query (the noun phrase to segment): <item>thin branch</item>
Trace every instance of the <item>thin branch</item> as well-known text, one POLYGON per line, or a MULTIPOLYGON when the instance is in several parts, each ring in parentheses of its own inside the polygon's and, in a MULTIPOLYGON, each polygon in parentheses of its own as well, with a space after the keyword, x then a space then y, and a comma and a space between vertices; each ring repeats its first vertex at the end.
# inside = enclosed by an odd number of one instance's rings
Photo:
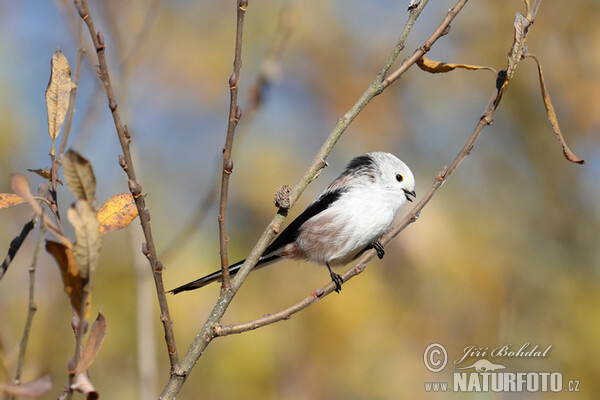
POLYGON ((58 159, 59 167, 62 163, 62 160, 71 130, 73 117, 75 108, 82 63, 86 52, 83 46, 83 35, 82 28, 83 28, 81 19, 78 19, 77 28, 77 56, 74 74, 72 80, 72 86, 69 103, 70 107, 66 116, 63 132, 58 152, 58 159))
POLYGON ((381 91, 398 79, 415 63, 430 50, 433 44, 441 37, 449 33, 450 28, 450 24, 465 5, 468 0, 462 0, 457 3, 457 5, 448 11, 443 21, 422 46, 415 51, 412 56, 404 60, 398 68, 387 76, 381 85, 381 91))
MULTIPOLYGON (((388 243, 411 224, 417 221, 423 208, 427 205, 437 191, 470 153, 476 140, 484 128, 493 123, 493 117, 499 105, 502 95, 508 87, 508 81, 504 81, 503 75, 499 74, 497 85, 485 110, 467 141, 448 168, 444 167, 438 174, 431 188, 407 215, 395 226, 389 229, 383 236, 380 241, 384 246, 388 243)), ((287 319, 293 315, 333 292, 337 287, 331 282, 325 286, 312 292, 312 294, 299 302, 285 309, 273 314, 269 314, 257 319, 243 323, 215 327, 215 333, 220 336, 241 333, 287 319)), ((342 276, 344 282, 363 272, 367 264, 376 254, 376 250, 367 250, 342 276)), ((509 67, 515 68, 513 61, 509 57, 509 67)), ((514 43, 513 47, 518 47, 520 43, 514 43)), ((514 59, 515 64, 522 59, 514 59)), ((525 37, 520 40, 525 41, 525 37)))
POLYGON ((171 370, 176 372, 179 362, 172 324, 162 278, 163 267, 157 256, 150 223, 150 213, 145 207, 145 202, 141 186, 137 181, 130 149, 131 139, 126 128, 121 121, 109 74, 105 56, 105 40, 101 32, 96 32, 91 14, 86 0, 74 0, 74 4, 81 17, 88 27, 97 55, 101 80, 104 84, 109 106, 123 153, 119 158, 120 164, 127 176, 129 188, 135 200, 142 228, 146 242, 142 244, 142 251, 149 261, 155 283, 156 291, 161 312, 160 319, 163 325, 171 370))
POLYGON ((223 149, 223 165, 218 220, 219 228, 220 256, 222 272, 222 289, 226 289, 230 287, 229 276, 229 267, 227 249, 226 216, 229 179, 233 169, 233 162, 231 154, 235 129, 241 117, 242 113, 241 107, 238 106, 237 99, 242 61, 241 57, 242 51, 243 26, 245 13, 248 5, 248 0, 237 0, 237 24, 236 31, 235 52, 233 66, 233 71, 229 79, 230 101, 226 139, 225 145, 223 149))
MULTIPOLYGON (((222 291, 211 313, 203 327, 189 347, 188 351, 182 361, 179 373, 172 375, 162 392, 161 399, 173 399, 181 388, 189 373, 208 345, 216 335, 215 329, 219 324, 221 319, 233 298, 262 253, 266 248, 279 230, 287 214, 287 210, 280 209, 265 230, 250 253, 241 269, 231 282, 231 288, 222 291)), ((309 167, 305 172, 290 194, 290 208, 294 204, 306 187, 326 165, 325 159, 350 123, 371 100, 382 91, 381 84, 391 66, 404 46, 404 42, 416 20, 428 1, 424 0, 409 10, 409 18, 399 39, 381 70, 359 99, 345 115, 341 117, 309 167)), ((455 7, 461 8, 467 0, 461 0, 455 7)))
POLYGON ((0 267, 0 280, 2 279, 11 263, 14 258, 21 247, 23 243, 34 226, 35 214, 23 227, 19 235, 14 238, 10 243, 7 255, 2 263, 0 267))
MULTIPOLYGON (((248 91, 248 104, 244 113, 245 123, 246 128, 249 122, 264 103, 265 93, 272 83, 275 77, 279 62, 292 31, 291 14, 293 10, 292 4, 294 0, 289 0, 281 9, 278 25, 269 51, 261 65, 260 71, 248 91)), ((181 229, 175 233, 167 246, 160 254, 161 259, 168 261, 192 238, 192 234, 196 231, 207 215, 209 209, 216 200, 221 176, 216 175, 208 187, 209 188, 198 202, 192 215, 181 229)), ((237 132, 237 141, 239 144, 240 127, 237 132)))
POLYGON ((76 339, 74 354, 72 358, 70 359, 68 364, 69 370, 69 382, 67 386, 65 386, 63 394, 65 400, 71 400, 74 391, 73 386, 76 381, 76 376, 75 371, 81 359, 83 344, 83 339, 88 327, 88 323, 86 317, 86 311, 90 288, 89 282, 89 278, 87 278, 82 280, 82 292, 81 301, 79 306, 78 315, 75 315, 76 322, 73 326, 76 339))
POLYGON ((13 383, 16 384, 21 384, 21 377, 24 364, 25 356, 34 315, 37 309, 34 296, 36 268, 46 229, 45 225, 41 224, 40 229, 40 233, 36 247, 34 251, 32 262, 29 269, 29 289, 28 312, 23 334, 20 344, 16 371, 13 383))

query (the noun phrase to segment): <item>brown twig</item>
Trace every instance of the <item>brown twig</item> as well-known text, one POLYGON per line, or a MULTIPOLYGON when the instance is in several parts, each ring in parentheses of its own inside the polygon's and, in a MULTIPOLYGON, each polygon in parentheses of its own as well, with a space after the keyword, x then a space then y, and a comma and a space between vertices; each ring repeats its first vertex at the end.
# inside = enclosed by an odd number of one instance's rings
MULTIPOLYGON (((219 326, 221 319, 233 298, 262 253, 273 239, 280 228, 287 213, 286 210, 282 210, 273 217, 271 222, 264 231, 247 258, 241 269, 231 281, 231 288, 222 291, 209 317, 189 348, 181 363, 181 368, 178 374, 172 374, 161 395, 161 399, 173 399, 181 388, 191 370, 213 338, 217 336, 215 329, 219 326)), ((400 52, 404 47, 404 43, 416 20, 429 0, 423 0, 414 7, 410 9, 409 18, 399 39, 382 68, 374 80, 348 112, 341 117, 312 162, 299 181, 290 193, 290 208, 294 204, 307 186, 326 165, 325 159, 350 123, 375 96, 381 93, 380 86, 388 71, 400 52)), ((460 0, 455 7, 462 8, 467 0, 460 0)))
MULTIPOLYGON (((275 76, 276 69, 292 31, 291 17, 293 0, 291 0, 282 6, 279 21, 270 49, 263 62, 259 73, 248 91, 247 106, 244 112, 245 127, 249 122, 264 103, 265 93, 272 83, 275 76)), ((168 261, 191 239, 193 234, 204 220, 210 208, 217 198, 219 185, 221 176, 215 173, 215 177, 202 197, 198 202, 192 215, 182 228, 172 236, 168 245, 160 254, 161 259, 168 261)), ((238 145, 241 126, 236 134, 238 145)))
MULTIPOLYGON (((386 245, 401 232, 418 219, 422 210, 429 202, 437 191, 460 164, 470 153, 483 128, 493 123, 493 116, 499 105, 502 95, 507 89, 509 80, 505 80, 505 75, 501 73, 497 81, 497 86, 483 114, 480 118, 472 133, 449 167, 444 167, 437 175, 432 186, 426 194, 402 220, 399 224, 389 229, 380 240, 382 245, 386 245)), ((288 319, 294 314, 306 308, 334 291, 336 286, 331 282, 325 286, 316 290, 309 296, 297 303, 285 309, 273 314, 269 314, 257 319, 243 323, 215 327, 215 333, 220 336, 241 333, 274 323, 283 320, 288 319)), ((376 254, 376 250, 367 250, 342 276, 344 282, 363 272, 367 264, 376 254)), ((512 60, 509 57, 509 67, 515 68, 521 58, 516 58, 512 60)), ((521 37, 522 43, 515 42, 512 47, 514 48, 525 42, 526 36, 521 37)), ((532 14, 530 18, 534 18, 536 14, 532 14)))
POLYGON ((74 0, 74 4, 80 16, 87 26, 96 50, 99 65, 100 77, 104 85, 109 105, 119 140, 123 153, 120 157, 120 164, 127 176, 129 188, 135 200, 142 228, 146 242, 142 246, 142 251, 149 261, 155 283, 156 291, 161 312, 160 319, 163 325, 171 370, 176 371, 179 363, 172 324, 162 278, 163 265, 157 258, 155 245, 153 240, 150 222, 150 213, 145 207, 145 202, 141 186, 137 181, 130 149, 130 138, 126 126, 122 125, 109 74, 105 56, 105 39, 101 32, 96 32, 91 14, 86 0, 74 0))
POLYGON ((71 130, 77 95, 82 63, 86 52, 83 46, 83 35, 82 28, 83 28, 81 19, 78 19, 77 28, 77 56, 74 74, 72 80, 72 87, 69 102, 69 109, 67 113, 58 152, 58 157, 57 161, 60 167, 62 160, 71 130))
POLYGON ((241 57, 242 53, 242 48, 243 26, 245 13, 248 5, 248 0, 237 0, 237 24, 236 31, 235 52, 233 66, 233 71, 229 79, 230 101, 226 139, 225 145, 223 149, 223 165, 218 218, 220 247, 220 256, 222 272, 222 289, 226 289, 230 287, 229 276, 229 269, 227 249, 226 214, 229 183, 229 179, 233 169, 233 162, 231 154, 235 129, 241 117, 242 113, 241 107, 237 103, 237 99, 242 61, 241 57))
POLYGON ((17 360, 17 367, 14 380, 13 381, 14 384, 20 384, 21 377, 24 364, 26 351, 28 344, 29 336, 31 329, 34 316, 37 310, 34 294, 35 294, 35 281, 36 269, 40 251, 42 246, 46 228, 44 224, 40 224, 40 233, 36 247, 34 251, 33 258, 29 270, 29 289, 28 312, 23 334, 19 347, 19 352, 17 360))

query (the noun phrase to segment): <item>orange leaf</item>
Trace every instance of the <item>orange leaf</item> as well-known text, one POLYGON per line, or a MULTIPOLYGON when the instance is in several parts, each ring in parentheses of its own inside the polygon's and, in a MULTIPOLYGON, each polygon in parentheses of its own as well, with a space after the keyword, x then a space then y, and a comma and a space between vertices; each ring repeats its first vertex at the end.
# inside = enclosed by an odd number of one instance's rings
POLYGON ((98 313, 97 318, 92 325, 88 341, 87 343, 81 359, 74 372, 77 373, 84 373, 94 361, 99 351, 107 331, 106 319, 102 313, 98 313))
POLYGON ((113 196, 106 201, 101 207, 97 215, 98 221, 100 225, 100 231, 102 235, 112 231, 122 229, 128 226, 134 218, 138 215, 138 211, 132 195, 129 193, 122 193, 113 196))
MULTIPOLYGON (((42 169, 26 169, 29 171, 35 173, 40 176, 48 180, 52 180, 51 179, 50 173, 46 170, 42 169)), ((63 185, 63 182, 59 179, 57 179, 57 182, 62 185, 63 185)))
POLYGON ((479 66, 463 64, 445 63, 431 60, 423 56, 417 60, 417 65, 424 71, 431 73, 443 73, 451 71, 455 69, 480 70, 489 70, 495 73, 496 75, 496 71, 492 68, 487 66, 479 66))
POLYGON ((570 150, 565 141, 559 126, 556 114, 548 92, 543 75, 541 64, 535 55, 529 54, 527 55, 535 60, 538 68, 538 72, 541 90, 547 116, 557 137, 558 140, 562 147, 564 156, 570 161, 579 164, 583 164, 584 160, 578 157, 570 150))
POLYGON ((0 193, 0 208, 6 208, 26 202, 26 200, 16 194, 0 193))
MULTIPOLYGON (((60 270, 64 286, 64 289, 70 300, 73 309, 78 316, 79 314, 83 293, 83 280, 77 267, 73 251, 64 245, 58 242, 47 240, 46 243, 46 249, 55 259, 60 270)), ((86 308, 85 315, 86 319, 89 312, 90 296, 88 295, 86 302, 86 308)))
POLYGON ((17 384, 12 384, 0 383, 0 390, 5 392, 11 396, 28 397, 39 397, 44 395, 48 393, 52 388, 52 383, 50 375, 45 375, 32 382, 17 384))

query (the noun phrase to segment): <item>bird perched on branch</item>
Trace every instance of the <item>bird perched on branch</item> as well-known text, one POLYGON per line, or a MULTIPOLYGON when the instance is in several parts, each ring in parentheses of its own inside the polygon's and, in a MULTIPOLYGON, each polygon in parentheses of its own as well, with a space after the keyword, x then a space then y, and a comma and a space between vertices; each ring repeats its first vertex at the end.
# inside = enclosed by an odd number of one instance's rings
MULTIPOLYGON (((332 271, 331 266, 342 266, 352 261, 368 248, 374 248, 381 259, 384 254, 383 246, 378 240, 391 224, 396 213, 402 205, 416 197, 414 176, 407 165, 393 155, 385 152, 370 152, 352 159, 342 174, 329 185, 326 190, 283 230, 266 249, 254 268, 260 268, 271 264, 283 258, 306 260, 326 265, 339 293, 343 282, 342 277, 332 271)), ((171 290, 173 294, 196 289, 221 279, 222 273, 221 270, 171 290)), ((245 260, 229 266, 230 275, 236 274, 241 268, 245 260)))

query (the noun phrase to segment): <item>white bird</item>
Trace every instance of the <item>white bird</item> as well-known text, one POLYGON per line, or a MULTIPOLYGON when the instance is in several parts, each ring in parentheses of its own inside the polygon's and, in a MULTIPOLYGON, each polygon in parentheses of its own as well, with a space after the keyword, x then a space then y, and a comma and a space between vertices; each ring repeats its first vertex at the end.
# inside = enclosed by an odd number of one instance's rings
MULTIPOLYGON (((263 267, 283 258, 306 260, 326 265, 338 293, 341 289, 342 277, 331 270, 331 266, 343 266, 358 257, 361 253, 370 248, 376 249, 378 257, 382 258, 384 254, 383 247, 378 240, 391 224, 398 209, 407 201, 412 201, 411 197, 416 197, 414 176, 408 166, 392 154, 384 152, 370 152, 352 159, 342 174, 329 185, 326 190, 283 230, 266 249, 254 268, 263 267)), ((222 272, 220 270, 206 276, 171 290, 173 294, 202 287, 221 278, 222 272)), ((239 271, 245 260, 229 265, 229 272, 233 275, 239 271)))

